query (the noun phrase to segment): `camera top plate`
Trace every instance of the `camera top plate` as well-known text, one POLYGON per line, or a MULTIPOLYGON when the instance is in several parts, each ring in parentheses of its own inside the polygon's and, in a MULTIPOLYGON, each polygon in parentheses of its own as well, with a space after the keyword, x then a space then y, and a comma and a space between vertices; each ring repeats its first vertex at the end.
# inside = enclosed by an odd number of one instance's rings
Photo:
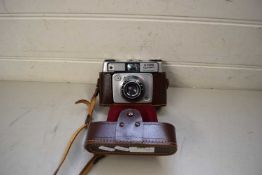
POLYGON ((109 60, 105 60, 103 64, 103 72, 124 72, 129 73, 127 72, 134 73, 141 73, 145 72, 149 73, 158 72, 162 72, 162 61, 160 60, 151 60, 147 61, 135 60, 121 61, 109 60))

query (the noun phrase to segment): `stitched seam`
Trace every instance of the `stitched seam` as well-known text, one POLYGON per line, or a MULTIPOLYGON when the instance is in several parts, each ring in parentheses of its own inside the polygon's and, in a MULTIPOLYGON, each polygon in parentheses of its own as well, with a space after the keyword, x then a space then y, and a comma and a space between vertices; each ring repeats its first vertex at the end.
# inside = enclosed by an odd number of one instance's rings
MULTIPOLYGON (((145 140, 164 140, 169 141, 167 139, 159 138, 143 138, 144 141, 145 140)), ((93 140, 99 139, 97 140, 107 138, 115 139, 115 137, 97 137, 94 139, 93 140)), ((122 137, 119 138, 142 138, 142 137, 127 136, 126 136, 124 136, 122 137)))
MULTIPOLYGON (((131 142, 135 143, 137 141, 127 141, 115 140, 101 139, 96 139, 92 140, 88 140, 88 142, 100 142, 98 141, 102 142, 100 141, 110 143, 115 143, 119 142, 121 143, 126 142, 130 143, 131 142)), ((143 140, 142 143, 170 143, 174 144, 174 142, 166 141, 168 140, 159 141, 145 140, 143 140)))

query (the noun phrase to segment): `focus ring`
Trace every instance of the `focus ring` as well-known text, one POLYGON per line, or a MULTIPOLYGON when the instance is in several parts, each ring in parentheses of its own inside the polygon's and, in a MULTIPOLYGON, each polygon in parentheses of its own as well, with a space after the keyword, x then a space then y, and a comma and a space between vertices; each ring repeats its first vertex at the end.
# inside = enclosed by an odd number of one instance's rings
POLYGON ((121 93, 124 98, 128 100, 135 101, 133 100, 138 100, 143 96, 144 92, 144 87, 143 83, 140 82, 138 78, 139 77, 132 77, 132 79, 126 80, 123 82, 121 89, 121 93))

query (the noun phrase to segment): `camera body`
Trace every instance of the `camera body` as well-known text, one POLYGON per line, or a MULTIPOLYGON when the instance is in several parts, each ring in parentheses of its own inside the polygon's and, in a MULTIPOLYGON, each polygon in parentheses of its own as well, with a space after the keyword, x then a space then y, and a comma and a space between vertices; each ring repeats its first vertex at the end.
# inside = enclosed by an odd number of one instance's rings
POLYGON ((121 62, 113 60, 105 60, 103 64, 103 69, 99 76, 99 99, 100 105, 123 104, 151 104, 155 106, 162 106, 166 105, 166 93, 168 86, 168 81, 165 73, 162 69, 162 60, 153 60, 145 61, 135 60, 121 61, 121 62))

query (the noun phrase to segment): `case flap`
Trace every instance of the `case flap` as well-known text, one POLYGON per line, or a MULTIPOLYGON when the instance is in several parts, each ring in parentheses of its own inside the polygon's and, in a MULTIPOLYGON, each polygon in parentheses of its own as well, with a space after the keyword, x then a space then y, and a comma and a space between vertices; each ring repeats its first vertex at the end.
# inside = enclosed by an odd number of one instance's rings
POLYGON ((138 142, 126 139, 122 140, 116 140, 116 134, 117 122, 94 122, 90 124, 85 145, 85 148, 90 152, 97 154, 119 154, 130 155, 128 154, 137 155, 167 155, 174 154, 177 149, 175 133, 175 129, 173 125, 167 123, 151 122, 143 122, 143 132, 142 142, 138 142))
POLYGON ((115 140, 117 141, 124 142, 122 141, 131 142, 138 142, 142 143, 143 139, 143 123, 141 115, 139 111, 135 109, 128 109, 121 111, 121 112, 118 119, 116 127, 116 133, 115 140))

